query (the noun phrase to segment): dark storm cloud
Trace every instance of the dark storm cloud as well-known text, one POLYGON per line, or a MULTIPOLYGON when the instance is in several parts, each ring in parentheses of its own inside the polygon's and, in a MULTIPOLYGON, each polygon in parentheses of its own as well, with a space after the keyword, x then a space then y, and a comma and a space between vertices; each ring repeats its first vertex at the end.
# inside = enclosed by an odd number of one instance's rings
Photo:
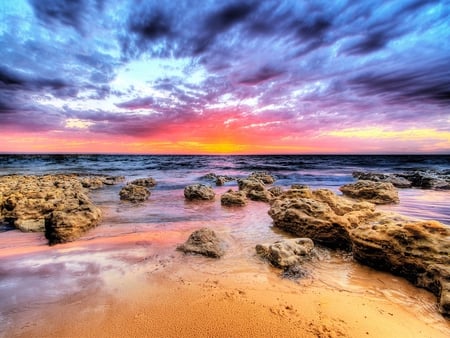
POLYGON ((416 69, 409 69, 395 70, 388 72, 383 71, 364 73, 350 80, 349 83, 366 95, 386 95, 390 101, 396 102, 398 101, 409 102, 420 101, 424 100, 444 105, 450 105, 450 67, 448 67, 448 63, 444 61, 440 63, 436 62, 431 66, 426 66, 416 69))

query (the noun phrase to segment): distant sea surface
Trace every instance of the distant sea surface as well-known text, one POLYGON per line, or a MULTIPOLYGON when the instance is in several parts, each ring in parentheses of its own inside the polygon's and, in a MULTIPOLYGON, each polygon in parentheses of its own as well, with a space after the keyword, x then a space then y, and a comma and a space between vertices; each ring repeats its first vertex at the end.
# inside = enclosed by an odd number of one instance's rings
MULTIPOLYGON (((201 177, 211 172, 221 175, 244 177, 255 171, 267 171, 277 177, 276 185, 287 187, 294 183, 307 185, 314 189, 319 188, 327 188, 337 193, 340 186, 356 181, 352 176, 352 171, 367 171, 387 173, 398 173, 414 170, 450 170, 450 155, 277 155, 245 156, 235 155, 231 156, 185 155, 0 155, 0 175, 13 174, 35 174, 66 173, 122 175, 128 180, 151 176, 157 180, 158 185, 154 190, 164 190, 171 193, 179 192, 188 184, 196 183, 215 184, 205 180, 201 177)), ((450 225, 450 191, 436 191, 417 189, 400 189, 400 205, 384 207, 416 218, 427 219, 435 219, 450 225)), ((222 190, 234 187, 237 182, 229 182, 222 190)), ((106 200, 104 195, 101 199, 106 200)))

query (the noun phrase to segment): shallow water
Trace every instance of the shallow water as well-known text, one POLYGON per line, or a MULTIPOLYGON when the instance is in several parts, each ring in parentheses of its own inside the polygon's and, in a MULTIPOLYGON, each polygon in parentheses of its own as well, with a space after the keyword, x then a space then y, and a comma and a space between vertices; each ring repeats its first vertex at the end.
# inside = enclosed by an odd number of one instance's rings
MULTIPOLYGON (((182 195, 185 184, 198 182, 209 183, 200 178, 208 172, 243 177, 255 170, 271 170, 278 178, 277 185, 288 186, 294 183, 308 184, 314 188, 329 188, 337 193, 340 185, 352 182, 351 171, 356 170, 392 171, 427 166, 441 170, 449 170, 447 157, 418 158, 412 163, 400 158, 375 162, 373 158, 315 157, 149 157, 143 156, 133 157, 83 156, 2 159, 0 174, 21 173, 33 174, 61 172, 101 173, 126 176, 126 180, 151 176, 158 182, 147 202, 135 205, 118 200, 119 185, 91 192, 91 198, 103 209, 104 217, 101 225, 85 234, 78 242, 48 247, 43 234, 23 233, 14 230, 0 233, 0 325, 4 330, 18 327, 24 332, 42 319, 44 309, 55 304, 69 304, 109 296, 126 297, 140 288, 148 286, 149 274, 163 274, 174 280, 184 278, 187 271, 205 276, 228 276, 270 283, 278 279, 279 272, 255 256, 254 246, 259 243, 270 242, 291 236, 273 228, 266 203, 251 202, 245 208, 229 208, 221 206, 219 198, 212 202, 187 202, 182 195), (184 242, 192 231, 205 226, 213 228, 227 243, 227 254, 219 261, 196 256, 186 256, 174 250, 178 244, 184 242)), ((307 275, 299 282, 292 281, 289 287, 294 290, 312 283, 366 297, 373 297, 398 304, 417 314, 421 321, 440 328, 445 332, 450 329, 448 322, 437 311, 436 298, 428 292, 414 287, 401 278, 367 268, 355 263, 348 254, 318 248, 318 258, 306 264, 307 275)), ((450 192, 413 189, 402 189, 400 193, 401 204, 394 206, 382 206, 384 210, 399 212, 415 218, 436 219, 450 226, 450 192)), ((214 187, 217 196, 237 184, 231 181, 225 187, 214 187)))

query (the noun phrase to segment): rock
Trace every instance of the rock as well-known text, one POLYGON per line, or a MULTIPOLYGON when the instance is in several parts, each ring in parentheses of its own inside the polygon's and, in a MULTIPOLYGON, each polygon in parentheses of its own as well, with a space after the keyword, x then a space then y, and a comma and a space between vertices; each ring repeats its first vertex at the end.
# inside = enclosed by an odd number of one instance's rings
POLYGON ((99 224, 101 217, 101 210, 94 205, 86 194, 88 189, 97 189, 107 182, 112 182, 116 179, 108 176, 92 175, 83 176, 75 174, 60 174, 56 175, 29 176, 15 175, 0 176, 0 218, 22 231, 45 231, 50 244, 59 243, 75 240, 86 230, 99 224))
POLYGON ((381 182, 392 183, 395 187, 402 188, 408 188, 412 186, 412 182, 402 177, 400 177, 394 174, 387 174, 367 172, 359 172, 357 171, 352 173, 352 176, 360 180, 367 180, 377 182, 381 182))
POLYGON ((250 200, 257 201, 268 202, 272 200, 273 196, 268 190, 265 189, 261 191, 259 190, 252 190, 248 192, 247 191, 247 196, 250 200))
POLYGON ((412 186, 424 189, 429 189, 446 190, 450 189, 450 175, 444 171, 445 172, 441 172, 428 170, 426 171, 415 171, 408 173, 399 174, 398 176, 402 177, 412 182, 412 186))
POLYGON ((227 182, 234 181, 235 179, 234 177, 223 175, 217 175, 214 173, 209 173, 201 177, 203 179, 210 180, 215 182, 216 186, 221 186, 225 184, 227 182))
POLYGON ((390 183, 361 180, 353 184, 348 184, 340 187, 339 190, 345 195, 357 199, 361 199, 377 204, 382 204, 399 203, 398 193, 394 186, 390 183))
POLYGON ((291 189, 295 189, 299 190, 308 189, 308 186, 307 185, 299 184, 292 184, 291 187, 291 189))
POLYGON ((266 172, 254 172, 248 176, 248 179, 251 180, 256 180, 260 181, 265 184, 272 184, 276 181, 275 177, 266 172))
POLYGON ((400 217, 384 214, 380 214, 377 218, 350 230, 354 258, 364 264, 379 269, 389 271, 404 277, 416 285, 427 289, 440 298, 439 304, 441 313, 450 316, 450 227, 435 221, 423 221, 413 222, 400 217))
POLYGON ((258 191, 264 191, 265 189, 264 183, 262 181, 255 179, 240 179, 239 178, 238 183, 239 190, 241 190, 247 193, 248 192, 253 190, 258 191))
POLYGON ((109 176, 93 175, 89 175, 87 176, 81 176, 80 175, 79 180, 84 188, 87 188, 92 190, 101 188, 105 185, 114 185, 125 180, 123 176, 109 176))
POLYGON ((137 202, 142 202, 147 200, 151 194, 149 190, 146 188, 142 186, 131 184, 127 184, 121 189, 119 193, 120 197, 121 200, 125 200, 136 203, 137 202))
POLYGON ((186 199, 191 200, 213 200, 215 196, 215 194, 212 188, 208 186, 201 184, 195 184, 185 187, 184 191, 184 195, 186 199))
POLYGON ((202 228, 193 232, 185 243, 178 246, 176 249, 185 253, 191 253, 200 254, 209 257, 215 258, 219 258, 225 254, 223 247, 221 239, 219 239, 214 231, 208 228, 202 228))
POLYGON ((72 205, 65 206, 52 212, 45 222, 45 235, 48 240, 50 245, 73 241, 80 237, 84 232, 91 228, 96 226, 100 223, 102 215, 101 210, 89 201, 87 197, 82 195, 78 195, 78 201, 72 205))
POLYGON ((351 250, 355 259, 362 263, 375 268, 388 271, 406 278, 416 285, 427 289, 434 293, 439 299, 439 309, 445 315, 450 315, 450 227, 435 221, 412 221, 404 217, 391 213, 375 211, 373 204, 366 202, 355 203, 343 197, 337 196, 328 190, 324 189, 313 191, 309 189, 293 189, 282 193, 276 200, 272 201, 269 213, 273 220, 275 226, 279 227, 298 236, 311 238, 315 242, 332 247, 338 247, 351 250))
POLYGON ((276 200, 270 205, 269 214, 272 218, 275 226, 300 237, 306 237, 310 238, 314 241, 332 247, 342 248, 349 250, 351 246, 350 238, 347 230, 350 226, 349 222, 345 217, 338 215, 332 210, 328 204, 311 198, 298 197, 294 199, 286 199, 276 200))
POLYGON ((450 189, 450 174, 448 171, 422 170, 416 170, 407 172, 394 174, 390 174, 367 172, 354 172, 353 177, 363 180, 368 180, 378 182, 388 182, 399 188, 405 188, 414 187, 424 189, 430 189, 443 190, 450 189))
POLYGON ((283 191, 282 187, 278 186, 274 186, 268 189, 268 190, 272 195, 273 197, 280 196, 283 192, 283 191))
POLYGON ((149 178, 144 178, 136 179, 130 182, 130 184, 148 188, 156 186, 156 181, 154 178, 148 177, 149 178))
POLYGON ((314 244, 312 240, 308 238, 299 238, 295 239, 286 239, 274 242, 273 244, 258 244, 255 248, 258 255, 267 260, 276 267, 284 269, 302 264, 310 256, 314 246, 314 244))
POLYGON ((247 203, 247 198, 245 193, 241 191, 234 191, 230 189, 221 196, 221 204, 225 206, 245 206, 247 203))

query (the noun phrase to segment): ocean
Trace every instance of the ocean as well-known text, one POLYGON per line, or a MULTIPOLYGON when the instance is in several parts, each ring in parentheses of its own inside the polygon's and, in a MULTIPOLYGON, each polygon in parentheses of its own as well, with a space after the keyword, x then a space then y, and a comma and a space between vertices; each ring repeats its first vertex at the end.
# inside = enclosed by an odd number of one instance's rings
MULTIPOLYGON (((426 291, 416 288, 401 278, 365 267, 353 261, 347 253, 318 248, 319 259, 305 264, 308 274, 300 281, 283 281, 279 276, 279 271, 270 266, 255 255, 255 244, 268 243, 291 236, 271 226, 267 203, 251 201, 243 208, 229 208, 221 206, 219 196, 230 188, 237 189, 237 183, 233 181, 218 187, 203 177, 209 173, 243 178, 255 171, 267 171, 277 178, 275 184, 287 188, 293 184, 305 184, 314 189, 327 188, 339 194, 339 186, 356 181, 352 176, 352 171, 369 171, 387 173, 399 173, 411 170, 450 171, 450 156, 396 156, 392 155, 336 156, 314 155, 234 156, 70 155, 0 155, 0 175, 72 173, 125 176, 125 182, 144 177, 152 177, 158 182, 147 202, 133 204, 119 199, 120 184, 92 191, 90 197, 103 211, 103 220, 100 225, 84 234, 78 241, 49 247, 43 233, 22 233, 4 225, 0 234, 0 329, 0 337, 18 336, 31 337, 47 332, 47 336, 59 336, 52 331, 57 323, 52 321, 53 316, 65 313, 79 313, 73 320, 79 320, 82 315, 105 315, 114 309, 110 299, 128 300, 141 298, 139 289, 164 294, 170 286, 183 289, 190 285, 197 285, 207 291, 218 283, 244 286, 254 291, 272 290, 279 297, 299 293, 302 287, 339 290, 353 297, 390 304, 401 312, 406 311, 411 321, 419 317, 423 325, 438 329, 445 334, 450 328, 449 323, 437 312, 436 297, 426 291), (219 260, 184 255, 175 250, 176 246, 185 241, 192 231, 205 226, 213 228, 226 243, 226 255, 219 260), (211 184, 216 193, 215 201, 185 201, 183 194, 184 186, 195 183, 211 184), (278 295, 275 291, 282 285, 284 291, 278 295)), ((378 208, 401 213, 412 218, 437 220, 450 226, 450 191, 415 189, 399 189, 400 204, 378 208)), ((403 325, 408 322, 398 322, 396 317, 387 316, 390 325, 403 325)))

